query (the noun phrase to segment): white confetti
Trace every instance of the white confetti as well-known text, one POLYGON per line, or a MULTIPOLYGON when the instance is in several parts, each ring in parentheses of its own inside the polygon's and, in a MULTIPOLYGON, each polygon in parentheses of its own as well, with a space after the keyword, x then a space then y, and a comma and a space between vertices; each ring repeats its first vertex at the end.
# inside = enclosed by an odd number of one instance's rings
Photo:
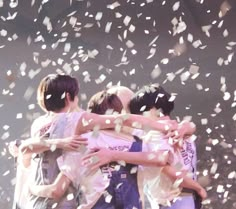
POLYGON ((99 84, 103 82, 106 78, 107 77, 103 74, 101 74, 98 79, 95 80, 96 84, 99 84))
POLYGON ((106 26, 105 27, 105 32, 108 33, 110 32, 112 24, 112 22, 107 22, 106 26))
POLYGON ((65 52, 69 52, 71 48, 71 43, 65 43, 64 50, 65 52))
POLYGON ((180 6, 180 2, 178 1, 176 2, 175 3, 172 8, 174 10, 172 11, 177 11, 178 10, 180 6))
POLYGON ((69 200, 69 201, 74 199, 74 197, 73 193, 71 193, 67 195, 67 200, 69 200))
POLYGON ((23 116, 23 114, 21 113, 17 113, 16 118, 17 119, 21 119, 23 116))
POLYGON ((10 170, 8 170, 2 174, 4 175, 2 176, 7 176, 10 172, 10 170))
POLYGON ((3 29, 0 31, 0 35, 4 37, 8 36, 7 35, 7 30, 3 29))
POLYGON ((236 178, 236 171, 234 171, 228 174, 228 179, 231 179, 236 178))
POLYGON ((219 193, 223 193, 224 191, 224 186, 222 185, 218 185, 217 188, 216 192, 219 193))
POLYGON ((171 73, 167 73, 167 80, 172 82, 175 78, 176 76, 173 72, 171 73))
POLYGON ((138 169, 138 166, 135 166, 131 168, 130 173, 130 174, 134 174, 137 173, 138 169))
POLYGON ((72 16, 71 18, 70 16, 69 24, 73 26, 71 27, 75 27, 77 20, 77 18, 72 16))
POLYGON ((192 34, 188 34, 187 39, 190 43, 191 42, 193 41, 193 35, 192 34))
POLYGON ((111 9, 112 10, 113 10, 121 5, 120 4, 120 3, 116 1, 116 2, 113 3, 109 5, 107 5, 107 8, 111 9))
POLYGON ((231 96, 229 92, 225 92, 223 98, 225 101, 230 99, 231 96))
POLYGON ((126 16, 123 21, 124 25, 127 26, 128 26, 131 20, 131 17, 130 16, 126 16))
POLYGON ((4 132, 2 136, 1 137, 2 140, 5 140, 9 138, 10 134, 9 132, 4 132))
POLYGON ((230 53, 228 56, 228 58, 227 58, 229 62, 231 62, 234 55, 234 53, 230 53))
POLYGON ((191 65, 189 71, 191 74, 195 74, 198 73, 199 69, 199 66, 193 65, 191 65))
POLYGON ((220 66, 222 66, 224 62, 224 59, 220 57, 219 59, 218 57, 217 64, 220 66))
POLYGON ((126 45, 129 49, 130 48, 134 47, 134 43, 130 40, 129 39, 126 43, 126 45))
POLYGON ((218 164, 217 163, 213 163, 212 168, 211 166, 210 172, 211 174, 215 174, 217 170, 218 166, 218 164))
POLYGON ((208 119, 207 118, 203 118, 202 120, 201 118, 201 124, 203 125, 207 125, 208 121, 208 119))
POLYGON ((106 195, 105 193, 105 201, 106 203, 110 203, 112 199, 112 194, 111 196, 108 192, 106 195))
POLYGON ((197 48, 202 44, 200 40, 197 40, 192 43, 194 44, 192 44, 194 48, 197 48))
POLYGON ((131 24, 129 28, 129 30, 132 34, 135 30, 135 26, 131 24))
POLYGON ((190 72, 188 71, 185 72, 180 75, 181 82, 182 81, 183 82, 187 81, 190 75, 190 72))
POLYGON ((229 35, 228 30, 226 28, 223 32, 223 36, 226 37, 229 35))
POLYGON ((152 58, 155 54, 156 52, 156 48, 151 48, 150 51, 150 55, 146 58, 148 59, 152 58))
POLYGON ((43 21, 43 23, 47 28, 47 29, 50 33, 52 30, 52 25, 49 17, 46 16, 43 21))
POLYGON ((101 12, 97 12, 96 17, 95 15, 95 20, 100 21, 102 19, 103 13, 101 12))
POLYGON ((149 46, 151 46, 156 42, 159 37, 159 35, 155 37, 149 44, 149 46))
POLYGON ((165 58, 160 61, 162 64, 168 64, 169 63, 169 59, 167 58, 165 58))
POLYGON ((157 64, 151 73, 151 78, 153 79, 157 79, 155 78, 159 77, 160 73, 161 75, 161 70, 157 64))

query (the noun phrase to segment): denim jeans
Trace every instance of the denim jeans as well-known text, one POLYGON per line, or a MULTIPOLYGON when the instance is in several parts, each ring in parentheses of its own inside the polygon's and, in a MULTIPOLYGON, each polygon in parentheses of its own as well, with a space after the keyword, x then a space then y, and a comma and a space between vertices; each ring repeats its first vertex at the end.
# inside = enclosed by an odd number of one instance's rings
MULTIPOLYGON (((137 179, 137 172, 131 172, 131 169, 134 169, 135 165, 130 164, 126 164, 126 166, 121 166, 119 170, 117 171, 112 171, 112 174, 110 179, 110 183, 104 194, 103 194, 92 209, 131 209, 135 208, 138 209, 142 209, 142 203, 140 199, 140 196, 138 188, 137 179)), ((141 141, 137 141, 132 143, 132 145, 129 151, 132 152, 138 152, 142 150, 142 143, 141 141)))

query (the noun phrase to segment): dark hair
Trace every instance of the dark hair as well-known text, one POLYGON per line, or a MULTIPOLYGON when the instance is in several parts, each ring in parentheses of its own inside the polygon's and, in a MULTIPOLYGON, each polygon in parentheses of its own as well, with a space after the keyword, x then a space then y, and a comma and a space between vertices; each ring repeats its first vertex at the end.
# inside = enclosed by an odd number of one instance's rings
POLYGON ((129 108, 131 113, 134 114, 142 114, 143 112, 151 110, 153 108, 160 109, 163 114, 166 115, 170 115, 171 112, 174 108, 174 103, 173 101, 169 101, 170 97, 170 94, 165 91, 164 88, 156 84, 150 84, 152 85, 148 85, 144 86, 137 92, 135 94, 132 98, 129 104, 129 108))
POLYGON ((121 101, 117 95, 115 94, 110 94, 105 90, 100 92, 99 92, 91 97, 90 101, 88 103, 88 109, 93 113, 100 114, 102 115, 106 114, 108 110, 112 110, 112 112, 116 112, 121 113, 123 106, 121 101))
POLYGON ((40 84, 39 84, 37 92, 37 96, 38 102, 41 108, 47 111, 58 111, 65 107, 65 99, 66 93, 68 93, 71 101, 74 101, 75 96, 77 95, 79 91, 79 87, 77 79, 68 75, 54 74, 49 74, 41 80, 40 84))

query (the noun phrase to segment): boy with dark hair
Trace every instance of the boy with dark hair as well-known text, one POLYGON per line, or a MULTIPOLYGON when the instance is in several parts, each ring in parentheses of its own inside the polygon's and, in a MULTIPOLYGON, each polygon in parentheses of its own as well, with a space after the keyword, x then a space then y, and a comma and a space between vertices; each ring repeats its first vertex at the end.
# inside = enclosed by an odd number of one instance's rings
MULTIPOLYGON (((148 114, 149 117, 156 118, 157 120, 166 118, 169 119, 168 117, 174 108, 174 102, 170 100, 171 95, 165 91, 163 87, 156 85, 151 84, 143 87, 134 95, 129 104, 129 109, 132 114, 148 114)), ((189 137, 189 138, 182 140, 181 143, 170 142, 171 146, 173 146, 172 152, 173 152, 174 159, 171 165, 185 170, 190 174, 192 179, 196 180, 196 165, 197 161, 196 154, 196 146, 194 140, 196 139, 193 137, 189 137)), ((195 209, 194 196, 195 192, 192 190, 183 189, 181 195, 176 201, 172 202, 171 206, 162 206, 161 209, 195 209)), ((159 186, 161 190, 165 191, 169 188, 171 183, 170 179, 168 185, 168 179, 163 173, 160 177, 160 182, 159 186)), ((154 192, 150 186, 148 189, 149 190, 154 192)), ((152 195, 149 196, 152 198, 152 195)))
POLYGON ((142 87, 138 92, 137 91, 131 100, 130 99, 129 108, 131 113, 136 114, 143 114, 143 112, 148 111, 154 108, 157 110, 159 110, 162 114, 166 116, 170 115, 170 114, 174 108, 174 101, 170 101, 171 96, 169 93, 165 91, 163 87, 162 87, 157 84, 150 84, 152 85, 142 87))

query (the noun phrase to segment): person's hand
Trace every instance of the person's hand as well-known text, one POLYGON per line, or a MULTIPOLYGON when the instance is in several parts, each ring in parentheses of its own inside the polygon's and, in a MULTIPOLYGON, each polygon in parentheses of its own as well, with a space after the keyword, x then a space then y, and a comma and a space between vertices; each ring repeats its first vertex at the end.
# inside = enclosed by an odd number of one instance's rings
POLYGON ((15 158, 19 156, 18 155, 19 151, 17 145, 16 146, 16 141, 11 141, 8 146, 8 150, 11 155, 15 158))
POLYGON ((176 120, 165 120, 164 124, 165 123, 167 127, 167 132, 173 132, 177 130, 178 128, 178 124, 176 120))
POLYGON ((205 200, 207 197, 207 192, 206 191, 202 186, 197 192, 202 199, 203 200, 205 200))
POLYGON ((182 139, 187 138, 192 135, 193 135, 196 130, 196 126, 193 122, 183 121, 179 124, 179 125, 176 131, 174 139, 175 137, 176 139, 178 138, 182 139))
POLYGON ((167 135, 168 138, 172 140, 169 141, 171 141, 170 143, 180 148, 183 146, 183 143, 185 139, 190 137, 195 132, 196 128, 195 124, 191 122, 180 122, 182 123, 178 125, 177 129, 173 131, 169 131, 167 135))
POLYGON ((88 144, 87 139, 88 138, 84 138, 78 135, 74 135, 69 137, 58 139, 57 143, 57 147, 67 151, 81 151, 79 150, 88 144))
POLYGON ((113 151, 112 151, 107 148, 95 148, 91 150, 91 152, 83 157, 82 160, 83 165, 84 165, 89 168, 91 172, 95 171, 96 170, 101 166, 109 163, 113 161, 112 154, 113 151))

